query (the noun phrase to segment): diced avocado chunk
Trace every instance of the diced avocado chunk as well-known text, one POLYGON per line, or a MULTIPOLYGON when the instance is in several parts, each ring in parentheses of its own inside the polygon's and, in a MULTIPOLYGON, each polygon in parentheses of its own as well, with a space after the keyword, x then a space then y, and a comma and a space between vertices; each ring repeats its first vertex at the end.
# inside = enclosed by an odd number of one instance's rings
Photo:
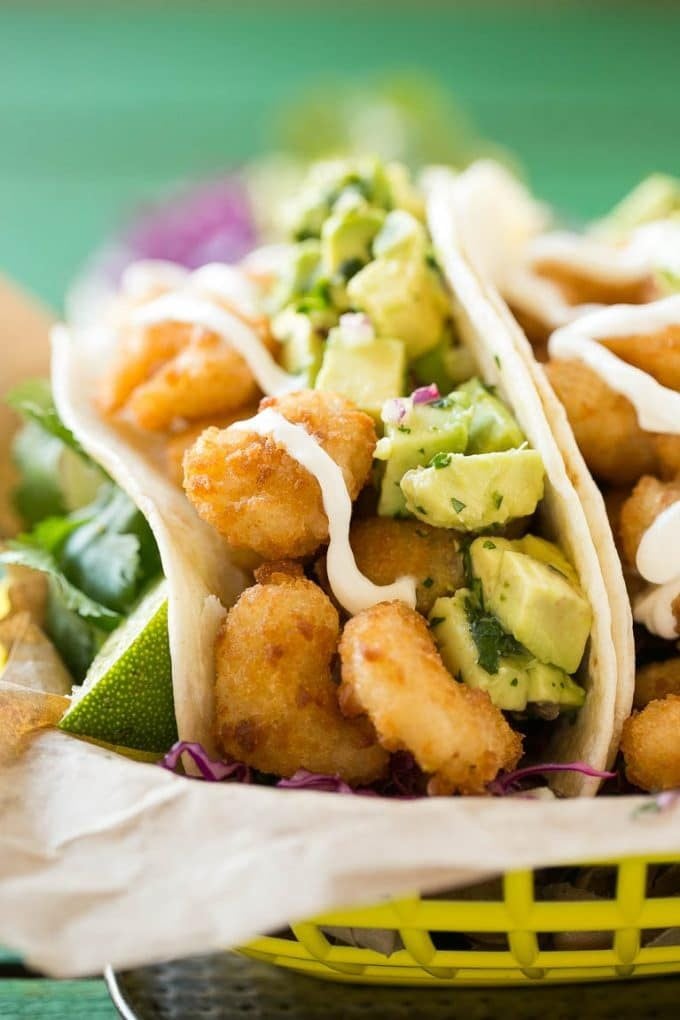
POLYGON ((540 661, 554 665, 569 673, 575 672, 581 662, 590 631, 592 616, 590 605, 580 590, 560 572, 550 565, 501 542, 479 538, 470 546, 470 559, 473 573, 480 580, 485 607, 497 617, 506 631, 510 633, 540 661))
POLYGON ((430 351, 413 361, 411 369, 416 380, 424 386, 435 382, 440 392, 444 393, 473 375, 476 369, 472 352, 457 336, 451 322, 446 322, 442 339, 430 351))
POLYGON ((399 258, 395 256, 375 259, 353 276, 347 287, 348 297, 353 306, 368 313, 378 335, 398 338, 404 342, 409 360, 419 357, 435 346, 441 337, 445 321, 451 311, 449 299, 438 274, 423 257, 411 257, 399 258))
POLYGON ((513 415, 503 402, 486 388, 479 379, 473 378, 458 387, 456 392, 469 398, 474 411, 470 429, 467 453, 478 454, 497 452, 520 447, 526 439, 513 415))
POLYGON ((354 316, 342 316, 340 327, 330 332, 316 384, 316 389, 340 393, 350 399, 360 408, 379 420, 383 405, 388 398, 403 393, 406 364, 406 356, 403 343, 399 340, 375 337, 369 327, 368 337, 363 340, 353 338, 350 329, 343 329, 343 321, 354 316))
POLYGON ((425 221, 425 206, 423 196, 413 183, 408 169, 404 164, 395 161, 387 163, 384 168, 384 174, 389 187, 392 208, 405 210, 420 221, 425 221))
POLYGON ((580 708, 585 703, 585 690, 570 676, 556 666, 544 663, 534 659, 527 668, 528 680, 527 701, 531 703, 556 704, 563 710, 580 708))
POLYGON ((317 240, 308 240, 292 246, 291 257, 276 286, 271 299, 271 305, 274 310, 281 309, 295 298, 310 290, 313 285, 320 266, 321 252, 321 246, 317 240))
POLYGON ((534 450, 521 449, 474 455, 452 454, 446 463, 439 466, 418 467, 405 473, 400 483, 408 511, 425 522, 438 527, 447 527, 465 531, 477 531, 504 524, 512 519, 532 514, 543 496, 544 486, 544 472, 540 455, 534 450))
POLYGON ((358 197, 378 208, 387 209, 392 208, 392 188, 384 165, 374 157, 320 161, 312 166, 300 190, 293 200, 287 203, 285 219, 292 235, 298 240, 319 237, 325 220, 331 213, 340 210, 344 201, 354 202, 358 197))
POLYGON ((300 376, 305 386, 313 386, 322 361, 324 346, 323 338, 326 331, 326 321, 330 325, 335 317, 332 313, 319 313, 305 314, 297 311, 291 306, 278 315, 273 321, 272 328, 273 334, 282 344, 280 359, 283 368, 291 374, 300 376))
POLYGON ((440 401, 416 405, 409 398, 402 401, 403 417, 397 422, 392 421, 384 410, 385 437, 379 441, 375 453, 376 459, 387 461, 381 485, 378 513, 382 516, 398 516, 406 513, 406 502, 400 484, 402 478, 409 469, 429 463, 433 457, 446 458, 448 453, 460 453, 466 447, 468 425, 471 415, 470 410, 453 401, 442 407, 440 401))
MULTIPOLYGON (((579 579, 576 571, 559 547, 554 543, 535 535, 529 533, 518 539, 510 539, 494 536, 492 540, 495 548, 502 550, 518 551, 549 565, 560 573, 577 588, 579 588, 579 579)), ((482 544, 478 549, 477 556, 481 555, 489 549, 482 544)))
POLYGON ((495 705, 505 711, 523 711, 532 702, 551 703, 565 710, 580 707, 585 699, 585 691, 559 668, 538 662, 521 648, 509 654, 497 654, 495 671, 491 672, 480 665, 480 652, 471 629, 471 617, 477 610, 474 596, 469 589, 460 589, 454 596, 438 598, 429 615, 430 626, 444 663, 453 676, 471 687, 486 690, 495 705))
POLYGON ((347 281, 371 259, 371 243, 383 224, 385 217, 384 211, 370 207, 366 202, 360 202, 346 210, 332 214, 324 222, 321 235, 321 246, 323 266, 329 276, 340 275, 347 281))
POLYGON ((396 209, 387 214, 380 230, 375 237, 373 242, 372 251, 375 258, 386 256, 402 258, 407 257, 426 257, 429 241, 423 224, 411 214, 401 209, 396 209))

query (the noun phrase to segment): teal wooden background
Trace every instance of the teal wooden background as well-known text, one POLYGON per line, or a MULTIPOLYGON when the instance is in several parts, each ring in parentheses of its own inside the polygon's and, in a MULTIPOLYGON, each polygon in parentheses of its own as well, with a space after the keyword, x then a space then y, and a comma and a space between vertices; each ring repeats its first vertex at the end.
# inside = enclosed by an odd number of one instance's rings
POLYGON ((579 215, 597 213, 650 169, 680 172, 679 87, 680 5, 659 3, 452 3, 343 0, 334 4, 252 0, 241 3, 62 3, 36 4, 22 0, 0 3, 0 266, 56 304, 80 261, 133 203, 167 185, 260 152, 268 145, 273 110, 329 75, 359 79, 394 69, 423 69, 456 94, 485 133, 516 150, 538 188, 567 211, 579 215))

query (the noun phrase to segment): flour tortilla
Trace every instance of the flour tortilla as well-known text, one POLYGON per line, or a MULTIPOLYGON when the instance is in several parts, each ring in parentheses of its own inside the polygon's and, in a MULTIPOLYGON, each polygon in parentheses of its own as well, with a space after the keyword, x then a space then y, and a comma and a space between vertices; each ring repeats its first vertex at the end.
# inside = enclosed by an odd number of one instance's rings
MULTIPOLYGON (((493 282, 492 267, 480 259, 474 236, 474 219, 469 210, 462 209, 454 174, 438 169, 429 175, 431 203, 437 203, 437 219, 443 245, 450 250, 449 266, 453 287, 459 290, 467 288, 479 294, 489 323, 485 337, 497 346, 502 340, 516 352, 529 377, 533 403, 539 398, 553 447, 557 446, 571 493, 565 492, 565 507, 569 508, 561 538, 567 548, 575 544, 583 549, 589 562, 594 552, 599 564, 600 583, 589 593, 596 617, 593 639, 599 660, 600 684, 604 673, 607 685, 614 684, 614 715, 608 759, 612 763, 618 749, 623 723, 631 712, 635 678, 635 653, 631 610, 621 565, 601 493, 589 472, 575 439, 563 407, 554 392, 541 365, 537 362, 529 341, 493 282), (616 661, 616 677, 610 677, 612 650, 616 661), (610 618, 608 635, 605 622, 607 614, 610 618), (590 532, 591 540, 586 539, 585 530, 590 532)), ((522 409, 515 408, 518 418, 529 435, 521 416, 527 409, 522 399, 522 409)), ((525 225, 529 218, 526 210, 519 210, 518 219, 525 225)), ((537 449, 541 449, 547 467, 546 454, 530 436, 537 449)))
MULTIPOLYGON (((543 531, 563 548, 575 566, 594 616, 587 656, 579 678, 588 692, 585 704, 572 721, 566 717, 550 724, 552 736, 548 756, 557 761, 583 760, 600 769, 612 764, 618 748, 623 720, 630 714, 634 683, 634 657, 631 616, 624 581, 602 499, 588 473, 564 417, 548 402, 550 390, 546 380, 518 345, 519 330, 500 298, 482 283, 462 253, 456 219, 454 174, 434 168, 425 176, 429 225, 436 249, 453 292, 463 336, 475 355, 485 380, 495 386, 511 407, 532 446, 541 454, 546 472, 546 494, 541 506, 543 531)), ((571 796, 596 793, 598 781, 573 773, 558 775, 552 785, 559 793, 571 796)))

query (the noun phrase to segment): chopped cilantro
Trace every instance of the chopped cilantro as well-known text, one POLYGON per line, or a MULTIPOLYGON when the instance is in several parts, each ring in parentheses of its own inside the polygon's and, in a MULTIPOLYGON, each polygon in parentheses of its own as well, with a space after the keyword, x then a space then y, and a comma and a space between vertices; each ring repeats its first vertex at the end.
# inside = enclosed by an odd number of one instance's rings
POLYGON ((446 467, 450 464, 452 456, 450 453, 440 452, 433 456, 428 465, 437 469, 441 469, 446 467))
POLYGON ((510 686, 514 687, 518 686, 518 682, 519 682, 517 677, 514 677, 510 682, 510 686))
POLYGON ((456 513, 460 513, 466 508, 466 504, 454 497, 451 498, 451 503, 456 513))
POLYGON ((416 508, 417 512, 423 515, 423 516, 427 516, 428 514, 427 510, 423 507, 419 505, 416 508))
POLYGON ((498 368, 502 367, 501 366, 501 362, 500 357, 496 354, 494 354, 494 360, 498 368))
POLYGON ((492 549, 490 550, 496 549, 496 544, 489 540, 485 540, 483 544, 483 548, 488 549, 492 549))
POLYGON ((516 654, 521 654, 525 649, 510 635, 504 631, 498 619, 494 616, 485 612, 480 603, 471 596, 466 601, 466 610, 471 634, 477 648, 479 665, 490 674, 497 673, 501 656, 516 654))
POLYGON ((502 494, 495 490, 492 494, 492 498, 495 509, 499 509, 502 504, 504 498, 502 494))
POLYGON ((398 425, 397 427, 399 432, 407 434, 411 434, 411 428, 403 425, 398 425))
POLYGON ((455 400, 450 396, 444 396, 430 403, 429 406, 434 408, 443 409, 449 409, 454 406, 455 400))

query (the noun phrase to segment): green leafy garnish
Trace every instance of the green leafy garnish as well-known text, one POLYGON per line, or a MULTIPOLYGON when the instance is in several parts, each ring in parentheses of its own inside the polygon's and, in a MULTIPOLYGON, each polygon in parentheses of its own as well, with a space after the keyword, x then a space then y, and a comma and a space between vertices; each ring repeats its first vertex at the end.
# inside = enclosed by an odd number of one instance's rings
POLYGON ((466 508, 466 504, 455 497, 451 497, 451 503, 456 513, 460 513, 466 508))
POLYGON ((495 508, 499 509, 502 504, 503 500, 503 495, 495 490, 492 494, 492 498, 495 508))
POLYGON ((483 548, 492 550, 496 549, 496 545, 490 540, 485 540, 483 544, 483 548))
POLYGON ((484 611, 480 603, 473 597, 466 599, 466 610, 471 633, 477 649, 479 665, 490 674, 494 674, 498 671, 500 657, 508 655, 522 654, 525 650, 513 637, 505 632, 496 617, 484 611))
POLYGON ((428 466, 433 467, 436 469, 441 469, 447 467, 450 463, 453 456, 449 453, 440 452, 435 454, 430 461, 428 466))
POLYGON ((84 457, 87 456, 73 434, 62 422, 55 407, 49 382, 44 379, 33 379, 20 384, 11 390, 6 399, 9 406, 23 417, 36 423, 44 430, 84 457))

